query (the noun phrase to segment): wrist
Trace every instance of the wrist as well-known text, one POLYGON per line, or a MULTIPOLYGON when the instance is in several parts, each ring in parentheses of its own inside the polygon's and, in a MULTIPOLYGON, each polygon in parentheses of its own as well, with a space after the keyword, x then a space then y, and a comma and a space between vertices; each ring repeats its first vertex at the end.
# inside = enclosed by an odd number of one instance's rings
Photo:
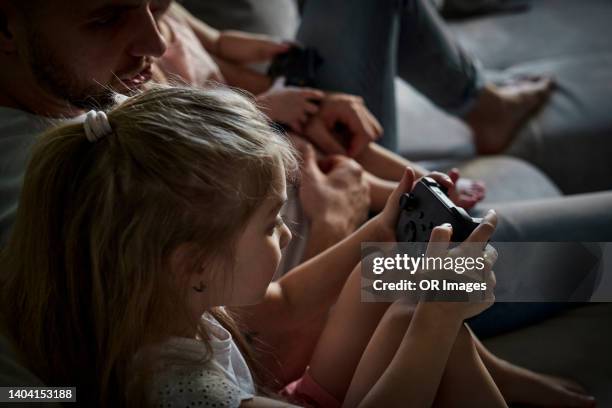
POLYGON ((378 214, 367 222, 364 226, 367 230, 367 234, 369 242, 397 242, 396 238, 395 231, 386 226, 381 218, 381 214, 378 214))
POLYGON ((211 40, 212 48, 210 51, 214 56, 224 59, 223 46, 223 40, 225 37, 225 32, 223 31, 216 31, 212 36, 211 40))
POLYGON ((347 221, 327 214, 321 214, 315 218, 311 219, 310 226, 310 232, 311 236, 324 237, 328 240, 333 240, 334 242, 338 242, 353 232, 347 221))
POLYGON ((464 319, 461 309, 455 302, 434 302, 422 301, 417 304, 416 313, 419 313, 430 326, 443 329, 458 330, 463 323, 464 319))

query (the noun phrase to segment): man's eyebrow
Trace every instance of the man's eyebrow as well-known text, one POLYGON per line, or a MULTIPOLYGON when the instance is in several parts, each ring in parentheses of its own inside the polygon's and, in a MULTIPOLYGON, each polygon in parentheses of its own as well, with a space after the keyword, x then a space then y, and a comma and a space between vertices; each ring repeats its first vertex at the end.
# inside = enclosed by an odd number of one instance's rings
POLYGON ((272 215, 277 213, 280 209, 287 201, 287 197, 281 197, 283 198, 279 198, 273 208, 271 209, 269 214, 272 215))
POLYGON ((133 2, 130 4, 113 3, 100 6, 87 13, 88 17, 92 17, 101 16, 113 12, 123 12, 137 9, 141 7, 142 3, 141 0, 137 2, 133 2))

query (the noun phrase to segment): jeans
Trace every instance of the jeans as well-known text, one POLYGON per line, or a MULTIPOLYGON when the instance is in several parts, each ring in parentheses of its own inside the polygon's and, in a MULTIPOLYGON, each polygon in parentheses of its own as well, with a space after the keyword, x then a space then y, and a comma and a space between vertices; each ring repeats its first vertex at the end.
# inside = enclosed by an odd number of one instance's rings
MULTIPOLYGON (((499 218, 498 226, 492 238, 494 242, 612 242, 612 192, 594 193, 536 200, 518 201, 513 203, 492 205, 497 211, 499 218)), ((582 305, 578 302, 496 302, 493 306, 468 321, 473 331, 481 338, 488 337, 536 323, 570 308, 582 305)), ((544 281, 543 270, 531 270, 527 268, 512 268, 496 269, 494 265, 497 281, 497 288, 510 285, 519 280, 527 281, 530 277, 538 275, 544 281)), ((566 269, 554 271, 559 276, 570 275, 578 271, 566 269)), ((610 265, 604 265, 602 273, 612 273, 610 265)), ((525 252, 514 256, 526 256, 525 252)), ((565 256, 569 254, 559 254, 565 256)))
POLYGON ((440 107, 451 113, 461 115, 469 109, 484 82, 478 63, 465 53, 446 31, 443 22, 428 0, 308 0, 305 4, 301 23, 296 39, 305 46, 314 47, 324 60, 317 74, 317 88, 363 96, 367 106, 381 123, 385 133, 380 143, 391 150, 397 151, 397 132, 394 78, 398 75, 440 107))

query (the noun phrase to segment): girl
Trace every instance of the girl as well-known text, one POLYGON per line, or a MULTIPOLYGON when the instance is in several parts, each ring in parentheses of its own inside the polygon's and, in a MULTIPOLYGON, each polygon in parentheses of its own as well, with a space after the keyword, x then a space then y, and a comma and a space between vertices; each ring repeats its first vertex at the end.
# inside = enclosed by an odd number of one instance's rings
MULTIPOLYGON (((359 303, 361 241, 393 241, 400 195, 410 189, 415 175, 408 169, 382 212, 349 237, 270 285, 270 281, 291 234, 278 215, 286 196, 286 181, 298 169, 291 145, 270 128, 266 119, 245 96, 224 89, 156 88, 129 99, 108 113, 90 111, 83 124, 64 125, 43 135, 35 147, 25 179, 17 219, 8 247, 2 252, 2 306, 4 326, 28 367, 49 385, 76 385, 78 402, 85 406, 231 406, 260 407, 288 405, 266 395, 266 386, 273 386, 257 363, 259 354, 247 347, 227 306, 243 320, 253 314, 266 313, 271 325, 296 325, 320 312, 316 298, 335 297, 324 271, 332 269, 346 271, 347 279, 303 377, 281 390, 291 402, 316 406, 432 406, 505 406, 504 400, 481 361, 463 320, 484 310, 493 299, 480 303, 422 303, 411 309, 401 304, 359 303)), ((495 228, 496 216, 491 212, 467 240, 486 243, 495 228)), ((448 242, 452 230, 447 225, 433 231, 431 241, 448 242)), ((491 284, 493 255, 488 251, 487 272, 491 284)))

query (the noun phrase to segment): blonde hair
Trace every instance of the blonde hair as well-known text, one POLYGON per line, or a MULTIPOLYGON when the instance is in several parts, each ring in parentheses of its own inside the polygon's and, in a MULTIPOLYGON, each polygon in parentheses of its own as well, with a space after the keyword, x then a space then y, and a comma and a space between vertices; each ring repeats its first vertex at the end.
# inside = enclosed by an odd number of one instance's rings
MULTIPOLYGON (((48 385, 77 385, 81 402, 118 406, 127 404, 126 385, 131 376, 129 365, 132 357, 144 346, 163 341, 176 329, 170 326, 177 313, 186 313, 179 305, 184 295, 173 289, 168 264, 169 255, 181 244, 190 244, 194 269, 208 259, 207 254, 216 254, 221 259, 231 259, 233 244, 250 217, 268 195, 280 165, 284 166, 286 177, 296 173, 296 156, 289 143, 272 129, 248 97, 227 89, 198 90, 186 87, 157 87, 125 101, 107 114, 113 133, 92 144, 85 138, 83 124, 70 124, 49 131, 40 137, 35 147, 26 173, 15 225, 8 245, 0 257, 2 276, 2 304, 6 326, 28 366, 48 385)), ((232 321, 218 311, 214 314, 229 326, 232 321)), ((206 339, 205 327, 195 321, 202 337, 206 339)))

